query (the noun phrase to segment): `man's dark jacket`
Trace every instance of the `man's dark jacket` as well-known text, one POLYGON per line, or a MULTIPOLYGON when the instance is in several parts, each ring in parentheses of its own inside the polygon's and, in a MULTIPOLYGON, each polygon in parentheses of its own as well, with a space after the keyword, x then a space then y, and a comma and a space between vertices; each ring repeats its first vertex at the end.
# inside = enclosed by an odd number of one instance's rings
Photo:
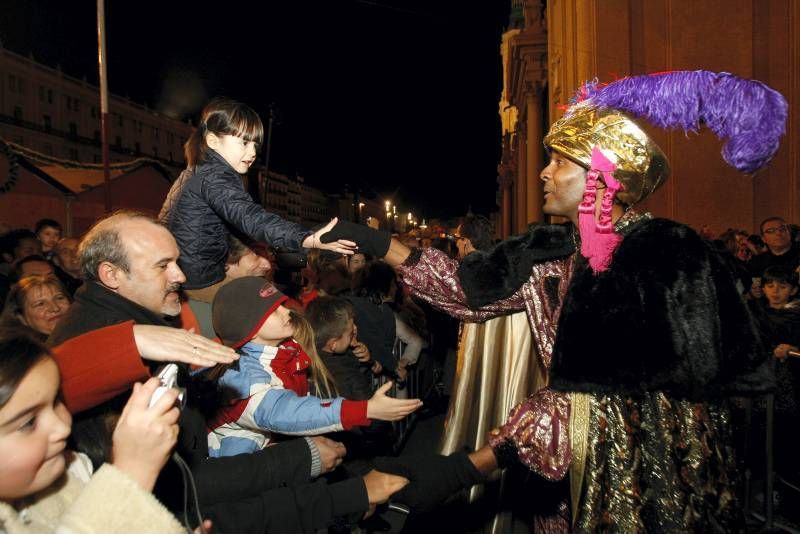
MULTIPOLYGON (((302 439, 285 442, 254 453, 221 458, 208 458, 205 420, 193 402, 191 389, 188 403, 181 413, 179 438, 176 450, 190 466, 194 476, 203 517, 212 519, 215 533, 314 532, 324 527, 336 516, 359 516, 367 510, 367 496, 363 481, 359 477, 328 486, 323 479, 309 484, 311 461, 308 445, 302 439)), ((77 291, 73 305, 48 340, 49 346, 56 346, 67 340, 97 329, 131 320, 138 324, 169 326, 161 317, 94 282, 88 282, 77 291)), ((110 447, 110 431, 103 430, 108 413, 120 410, 130 394, 126 394, 87 412, 76 415, 73 435, 79 449, 98 449, 92 441, 103 440, 110 447)), ((174 462, 170 460, 161 473, 154 494, 180 518, 183 513, 183 486, 181 474, 174 462)))

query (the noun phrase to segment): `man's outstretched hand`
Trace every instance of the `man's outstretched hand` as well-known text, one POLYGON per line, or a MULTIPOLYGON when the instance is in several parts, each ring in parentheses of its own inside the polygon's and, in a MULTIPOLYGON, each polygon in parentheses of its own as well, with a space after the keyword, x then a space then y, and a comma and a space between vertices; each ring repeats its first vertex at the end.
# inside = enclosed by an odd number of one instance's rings
POLYGON ((439 504, 455 493, 483 481, 484 477, 477 469, 466 453, 457 452, 447 456, 430 454, 399 458, 389 457, 376 457, 374 465, 377 470, 398 475, 410 480, 409 484, 393 496, 391 500, 409 506, 413 512, 420 512, 439 504))
POLYGON ((346 221, 339 220, 331 230, 321 235, 321 239, 322 243, 327 243, 339 240, 347 240, 355 242, 362 253, 377 258, 383 258, 388 252, 391 240, 391 236, 388 232, 375 230, 367 226, 346 221))

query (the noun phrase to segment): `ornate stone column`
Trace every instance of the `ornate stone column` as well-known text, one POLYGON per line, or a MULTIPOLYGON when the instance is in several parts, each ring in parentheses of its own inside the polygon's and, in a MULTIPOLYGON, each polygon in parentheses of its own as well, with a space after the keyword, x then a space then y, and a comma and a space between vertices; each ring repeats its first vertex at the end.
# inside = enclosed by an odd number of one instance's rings
POLYGON ((516 156, 517 164, 515 186, 515 204, 513 233, 518 234, 524 232, 527 227, 528 222, 527 217, 527 191, 528 187, 527 170, 527 150, 526 146, 527 140, 527 136, 523 131, 517 136, 516 156))
POLYGON ((527 200, 526 223, 543 222, 544 218, 542 210, 543 200, 543 186, 538 176, 544 165, 542 143, 543 136, 542 127, 542 95, 541 84, 534 83, 527 89, 526 108, 526 123, 527 135, 526 154, 527 200))

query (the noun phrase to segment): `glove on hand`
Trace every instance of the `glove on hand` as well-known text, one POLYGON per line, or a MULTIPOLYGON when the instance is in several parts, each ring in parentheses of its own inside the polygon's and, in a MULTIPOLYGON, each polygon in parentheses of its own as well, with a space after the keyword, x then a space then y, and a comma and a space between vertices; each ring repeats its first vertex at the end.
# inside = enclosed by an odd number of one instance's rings
POLYGON ((388 232, 375 230, 365 225, 357 224, 347 221, 339 220, 335 226, 328 232, 321 236, 321 242, 327 243, 341 239, 350 240, 356 242, 359 248, 360 252, 378 258, 384 257, 388 252, 391 240, 391 236, 388 232))
POLYGON ((436 455, 423 455, 400 458, 388 457, 377 457, 374 463, 377 470, 402 476, 410 480, 410 484, 392 496, 391 501, 408 505, 415 512, 420 512, 439 504, 458 491, 468 488, 475 484, 482 482, 484 478, 471 462, 467 454, 463 452, 455 452, 448 456, 436 455))

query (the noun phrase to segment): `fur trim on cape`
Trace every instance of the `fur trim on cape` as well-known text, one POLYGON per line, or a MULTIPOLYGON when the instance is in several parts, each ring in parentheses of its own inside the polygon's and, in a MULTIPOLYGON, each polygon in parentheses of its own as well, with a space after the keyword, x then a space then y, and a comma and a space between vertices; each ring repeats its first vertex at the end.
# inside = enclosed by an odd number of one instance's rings
POLYGON ((458 276, 469 307, 475 309, 487 304, 510 297, 524 283, 530 278, 532 266, 536 263, 568 256, 575 252, 575 243, 572 236, 575 227, 570 223, 558 225, 532 225, 527 233, 509 238, 488 250, 471 253, 463 259, 458 270, 458 276))
POLYGON ((633 226, 615 253, 608 270, 597 275, 582 266, 576 270, 561 311, 551 370, 551 386, 557 390, 631 394, 660 390, 679 397, 700 400, 714 397, 768 392, 774 387, 774 378, 754 321, 743 298, 737 290, 734 278, 723 258, 687 226, 663 219, 655 219, 633 226))

